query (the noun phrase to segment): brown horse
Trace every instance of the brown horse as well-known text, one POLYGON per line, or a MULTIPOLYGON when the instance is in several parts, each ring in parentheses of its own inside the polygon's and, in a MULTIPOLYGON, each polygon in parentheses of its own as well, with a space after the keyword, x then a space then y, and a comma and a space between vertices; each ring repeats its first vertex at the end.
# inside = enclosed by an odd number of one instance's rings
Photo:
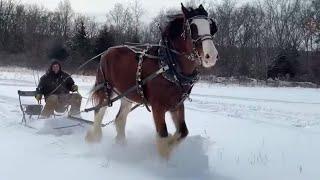
POLYGON ((135 48, 128 46, 118 46, 110 48, 102 55, 100 62, 100 66, 97 73, 95 87, 105 83, 105 88, 99 88, 95 89, 92 96, 96 105, 100 105, 102 107, 95 111, 93 128, 87 132, 86 139, 89 142, 96 142, 100 141, 102 136, 101 123, 107 107, 108 102, 113 95, 123 93, 130 88, 138 84, 138 91, 133 91, 121 99, 121 106, 115 120, 117 133, 116 140, 120 141, 125 140, 125 131, 126 119, 133 103, 142 103, 151 106, 155 125, 157 133, 157 145, 159 152, 162 157, 168 158, 173 147, 188 135, 188 130, 185 121, 184 105, 183 101, 190 92, 194 83, 197 79, 197 67, 201 65, 206 68, 214 66, 218 57, 218 53, 213 43, 213 36, 217 29, 214 21, 208 18, 208 14, 201 4, 197 9, 189 8, 185 8, 181 3, 183 14, 171 16, 171 20, 162 31, 162 40, 160 45, 156 45, 145 49, 145 51, 136 53, 135 48), (165 113, 169 111, 171 115, 176 128, 175 135, 170 135, 167 130, 165 119, 165 113), (141 79, 146 78, 164 66, 169 67, 154 78, 141 84, 141 79))

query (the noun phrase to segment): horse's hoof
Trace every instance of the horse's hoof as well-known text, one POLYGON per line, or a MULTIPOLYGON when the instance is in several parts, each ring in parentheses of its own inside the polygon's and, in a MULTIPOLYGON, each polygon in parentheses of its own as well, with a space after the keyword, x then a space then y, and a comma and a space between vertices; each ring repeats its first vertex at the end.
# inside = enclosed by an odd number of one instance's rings
POLYGON ((181 133, 176 132, 172 137, 171 135, 170 142, 171 143, 175 145, 179 143, 182 138, 182 137, 181 133))
POLYGON ((165 138, 158 137, 157 140, 157 146, 159 155, 163 158, 167 160, 169 160, 172 152, 174 148, 178 143, 179 137, 180 139, 180 134, 175 134, 174 136, 170 135, 167 136, 169 137, 163 137, 165 138))
POLYGON ((127 142, 125 136, 119 136, 118 134, 115 138, 115 142, 119 145, 127 145, 127 142))
POLYGON ((100 131, 98 130, 89 130, 86 135, 85 139, 87 143, 97 143, 101 142, 102 137, 102 133, 100 129, 100 131))

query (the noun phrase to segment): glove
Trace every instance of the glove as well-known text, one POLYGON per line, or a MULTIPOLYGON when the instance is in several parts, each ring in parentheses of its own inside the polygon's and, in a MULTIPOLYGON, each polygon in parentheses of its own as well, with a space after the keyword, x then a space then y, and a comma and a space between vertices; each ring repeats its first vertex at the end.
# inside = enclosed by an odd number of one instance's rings
POLYGON ((71 88, 72 93, 73 92, 78 91, 78 86, 77 85, 73 85, 71 88))
POLYGON ((42 97, 42 95, 41 94, 37 94, 35 97, 35 98, 37 101, 41 101, 42 97))

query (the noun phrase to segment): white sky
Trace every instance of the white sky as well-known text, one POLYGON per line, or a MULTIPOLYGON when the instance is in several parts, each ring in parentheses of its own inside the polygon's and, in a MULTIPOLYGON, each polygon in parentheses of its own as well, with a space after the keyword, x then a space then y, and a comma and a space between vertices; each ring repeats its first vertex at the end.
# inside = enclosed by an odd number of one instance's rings
MULTIPOLYGON (((70 1, 73 11, 83 13, 91 16, 95 16, 99 21, 103 21, 105 20, 105 16, 109 10, 113 7, 115 3, 119 3, 128 4, 134 0, 70 0, 70 1)), ((147 11, 146 12, 143 19, 148 20, 150 20, 152 16, 153 17, 162 9, 174 7, 180 7, 180 4, 181 0, 142 0, 138 2, 141 3, 143 8, 147 11)), ((54 10, 57 6, 60 1, 61 0, 15 0, 18 2, 24 3, 41 5, 51 10, 54 10)))
MULTIPOLYGON (((115 3, 129 4, 135 0, 70 0, 72 8, 75 12, 82 13, 87 15, 96 17, 96 20, 103 22, 106 20, 106 15, 109 10, 114 7, 115 3)), ((180 8, 180 3, 187 0, 140 0, 139 2, 142 6, 144 8, 145 12, 144 16, 142 17, 143 21, 150 21, 153 17, 157 15, 159 11, 163 9, 174 8, 180 8)), ((54 10, 58 5, 61 0, 13 0, 22 3, 35 4, 40 5, 49 9, 54 10)), ((240 4, 244 2, 253 1, 254 0, 239 0, 235 2, 240 3, 240 4)), ((221 0, 212 0, 216 3, 221 0)), ((205 0, 202 1, 206 2, 205 0)))

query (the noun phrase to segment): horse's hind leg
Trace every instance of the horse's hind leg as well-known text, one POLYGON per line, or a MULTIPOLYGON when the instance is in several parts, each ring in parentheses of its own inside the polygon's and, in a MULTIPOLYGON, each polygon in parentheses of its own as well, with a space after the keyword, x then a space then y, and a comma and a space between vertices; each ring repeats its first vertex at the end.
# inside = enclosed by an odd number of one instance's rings
POLYGON ((94 121, 92 129, 90 129, 87 133, 86 138, 85 136, 86 141, 91 143, 100 142, 100 141, 102 137, 102 133, 101 124, 107 107, 103 107, 98 110, 94 112, 94 121))
POLYGON ((131 109, 132 105, 132 103, 123 98, 121 100, 121 105, 118 113, 115 120, 116 130, 117 132, 116 141, 120 142, 125 140, 125 129, 127 116, 129 113, 131 109))
POLYGON ((188 130, 185 122, 185 118, 184 105, 182 102, 182 104, 178 106, 175 110, 170 111, 171 116, 176 128, 176 130, 175 135, 179 135, 181 140, 183 138, 185 138, 188 134, 188 130))

